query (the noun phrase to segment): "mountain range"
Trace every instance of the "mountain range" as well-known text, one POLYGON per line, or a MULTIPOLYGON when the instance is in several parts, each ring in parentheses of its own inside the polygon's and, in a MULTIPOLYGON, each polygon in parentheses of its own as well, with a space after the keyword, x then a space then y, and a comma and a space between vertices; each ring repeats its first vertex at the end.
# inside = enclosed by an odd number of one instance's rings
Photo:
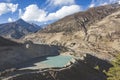
MULTIPOLYGON (((3 37, 0 37, 0 51, 1 49, 0 58, 0 69, 2 69, 0 73, 0 79, 3 80, 107 80, 107 76, 106 74, 109 69, 114 66, 110 63, 110 62, 114 60, 116 56, 120 53, 120 4, 114 3, 116 4, 112 4, 96 7, 91 8, 85 11, 79 12, 65 17, 59 20, 54 23, 48 25, 44 28, 39 28, 35 26, 37 25, 31 24, 30 24, 21 19, 17 21, 11 23, 1 24, 0 27, 0 35, 3 36, 3 37), (27 66, 36 66, 35 61, 39 64, 39 59, 44 56, 53 55, 57 54, 56 53, 63 55, 72 56, 71 55, 75 57, 75 62, 70 61, 71 66, 66 66, 62 68, 48 68, 36 70, 26 69, 17 69, 15 65, 19 65, 26 66, 22 64, 29 62, 28 63, 27 66), (2 38, 5 37, 20 39, 19 40, 24 42, 24 43, 18 46, 18 43, 15 42, 4 38, 2 38), (10 68, 13 67, 12 69, 10 68)), ((48 57, 44 60, 49 59, 48 57)))
POLYGON ((91 8, 86 11, 81 12, 70 15, 54 23, 47 26, 43 29, 40 30, 36 33, 35 33, 25 36, 24 40, 30 40, 36 43, 50 44, 59 45, 65 46, 73 50, 73 51, 76 52, 71 54, 75 55, 79 56, 81 54, 89 53, 90 54, 95 55, 100 58, 108 60, 111 60, 112 56, 113 56, 118 52, 120 51, 119 40, 120 36, 120 24, 119 19, 120 9, 120 5, 116 3, 117 4, 114 4, 102 6, 91 8))
POLYGON ((40 28, 41 30, 41 27, 37 25, 28 23, 21 19, 18 20, 14 22, 8 23, 0 24, 0 36, 2 36, 8 38, 18 39, 30 33, 33 33, 39 30, 40 28))
POLYGON ((85 32, 86 33, 88 28, 90 28, 88 27, 96 22, 101 20, 107 16, 113 13, 114 13, 114 12, 119 10, 120 5, 116 3, 117 4, 105 5, 107 6, 102 6, 91 8, 86 11, 79 12, 72 15, 70 15, 61 19, 58 21, 52 24, 51 24, 39 32, 44 32, 53 33, 65 31, 66 32, 80 31, 81 30, 85 32))

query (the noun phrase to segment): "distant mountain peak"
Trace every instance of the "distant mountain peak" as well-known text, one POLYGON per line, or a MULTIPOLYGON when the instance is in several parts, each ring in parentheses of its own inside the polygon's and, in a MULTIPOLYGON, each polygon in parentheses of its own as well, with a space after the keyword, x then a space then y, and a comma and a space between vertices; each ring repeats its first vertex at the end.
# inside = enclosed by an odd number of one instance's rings
POLYGON ((16 21, 25 21, 21 18, 16 21))
POLYGON ((22 19, 21 18, 16 21, 18 23, 24 23, 22 22, 27 23, 22 19))
POLYGON ((35 25, 33 25, 27 22, 20 18, 20 19, 17 20, 17 21, 10 23, 1 24, 0 27, 1 28, 0 31, 0 36, 11 38, 19 39, 20 38, 29 33, 33 33, 39 30, 40 29, 41 29, 39 26, 35 25))

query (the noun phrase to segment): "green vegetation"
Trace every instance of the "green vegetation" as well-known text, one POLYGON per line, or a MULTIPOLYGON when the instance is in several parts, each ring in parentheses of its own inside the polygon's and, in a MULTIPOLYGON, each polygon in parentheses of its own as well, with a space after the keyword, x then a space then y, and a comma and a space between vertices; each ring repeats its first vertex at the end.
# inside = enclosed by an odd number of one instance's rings
POLYGON ((97 67, 94 67, 94 69, 99 70, 99 66, 95 66, 97 67))
POLYGON ((113 67, 111 68, 110 69, 107 73, 108 78, 106 79, 109 80, 120 80, 120 53, 113 62, 112 60, 112 63, 113 67))

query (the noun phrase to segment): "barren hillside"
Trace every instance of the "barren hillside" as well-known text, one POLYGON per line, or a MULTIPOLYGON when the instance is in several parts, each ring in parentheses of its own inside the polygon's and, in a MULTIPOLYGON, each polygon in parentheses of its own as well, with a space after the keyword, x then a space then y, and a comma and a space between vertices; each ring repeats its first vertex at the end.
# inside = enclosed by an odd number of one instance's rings
POLYGON ((114 5, 110 5, 94 8, 92 8, 84 12, 77 13, 70 16, 68 16, 50 25, 41 31, 38 32, 34 34, 29 35, 24 38, 24 40, 31 40, 37 43, 42 44, 40 43, 49 44, 62 45, 74 51, 74 53, 72 52, 66 52, 65 54, 70 53, 68 54, 72 54, 78 56, 88 53, 96 56, 103 59, 111 60, 115 54, 119 52, 120 50, 120 12, 120 8, 118 4, 112 4, 114 5), (75 17, 76 15, 76 19, 75 17))

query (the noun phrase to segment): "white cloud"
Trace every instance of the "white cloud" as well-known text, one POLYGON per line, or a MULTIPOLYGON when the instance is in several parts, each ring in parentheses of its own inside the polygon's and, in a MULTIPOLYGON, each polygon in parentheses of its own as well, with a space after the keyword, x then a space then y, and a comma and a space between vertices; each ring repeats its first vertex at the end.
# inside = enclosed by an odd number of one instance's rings
POLYGON ((23 14, 22 9, 17 10, 19 11, 19 19, 22 15, 23 14))
POLYGON ((118 2, 120 5, 120 0, 118 2))
POLYGON ((89 8, 95 7, 95 4, 93 3, 91 4, 90 4, 89 8))
POLYGON ((9 17, 8 20, 8 22, 13 22, 13 19, 9 17))
POLYGON ((33 4, 31 5, 29 5, 29 6, 25 8, 25 12, 23 14, 21 18, 25 20, 26 21, 32 21, 45 22, 46 21, 59 19, 71 14, 76 13, 74 12, 79 12, 81 10, 80 6, 76 5, 64 6, 60 9, 55 12, 51 13, 49 13, 44 10, 39 8, 37 5, 33 4))
POLYGON ((45 15, 46 17, 47 12, 43 11, 45 10, 39 9, 39 7, 37 5, 33 4, 31 5, 29 5, 29 6, 25 8, 25 12, 23 14, 21 18, 27 21, 40 21, 38 22, 44 21, 45 15))
POLYGON ((97 6, 110 4, 118 2, 118 4, 120 0, 92 0, 90 5, 88 6, 90 7, 94 7, 97 6), (94 5, 95 6, 93 6, 93 5, 94 5))
POLYGON ((0 3, 0 16, 3 14, 10 12, 14 13, 17 9, 18 5, 19 4, 7 3, 0 3))
POLYGON ((70 6, 64 6, 60 9, 57 11, 53 13, 50 13, 47 17, 48 20, 57 19, 59 19, 71 14, 78 12, 81 10, 80 6, 76 5, 72 5, 70 6))
POLYGON ((100 4, 102 5, 107 5, 109 3, 106 2, 104 3, 100 4))
POLYGON ((66 5, 71 4, 75 4, 75 0, 47 0, 47 2, 51 5, 56 5, 54 6, 59 5, 66 5))

